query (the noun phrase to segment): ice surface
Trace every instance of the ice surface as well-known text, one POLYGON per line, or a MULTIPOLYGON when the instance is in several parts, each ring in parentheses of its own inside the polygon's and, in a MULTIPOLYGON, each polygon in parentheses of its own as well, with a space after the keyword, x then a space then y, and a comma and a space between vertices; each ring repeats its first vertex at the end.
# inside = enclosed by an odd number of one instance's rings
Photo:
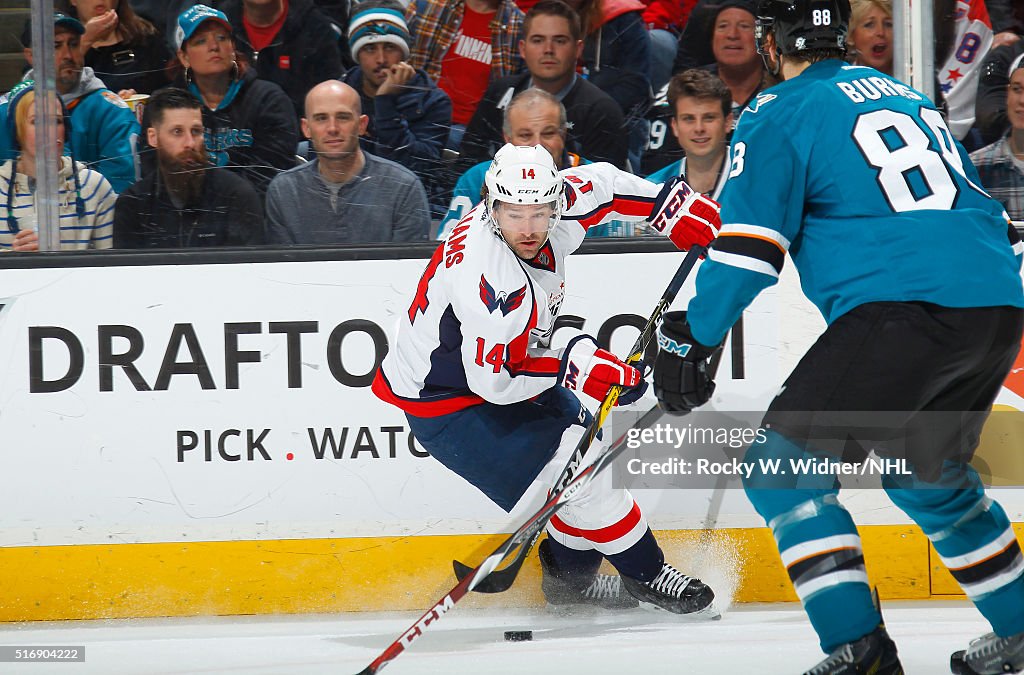
MULTIPOLYGON (((390 675, 546 674, 579 675, 762 673, 800 673, 822 658, 812 631, 798 604, 734 605, 720 621, 691 622, 672 615, 637 610, 616 614, 595 611, 564 615, 541 609, 453 609, 383 671, 390 675), (533 630, 534 641, 513 643, 503 641, 504 630, 533 630)), ((30 664, 0 664, 0 673, 129 675, 160 674, 356 674, 419 616, 416 612, 64 622, 0 625, 0 645, 85 645, 86 663, 30 664)), ((924 601, 887 603, 884 609, 889 630, 897 643, 908 675, 948 673, 948 653, 988 630, 987 625, 967 602, 924 601)))

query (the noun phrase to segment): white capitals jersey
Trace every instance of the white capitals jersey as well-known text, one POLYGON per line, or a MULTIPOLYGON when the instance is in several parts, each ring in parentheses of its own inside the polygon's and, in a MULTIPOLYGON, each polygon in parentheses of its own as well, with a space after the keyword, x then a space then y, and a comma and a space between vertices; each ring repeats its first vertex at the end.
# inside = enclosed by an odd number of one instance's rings
POLYGON ((548 347, 565 291, 565 260, 583 241, 588 228, 612 220, 639 221, 648 219, 660 186, 620 170, 607 162, 563 169, 562 216, 545 244, 532 261, 521 260, 493 230, 485 204, 478 204, 453 229, 432 256, 400 321, 396 340, 380 367, 372 387, 378 397, 419 418, 443 415, 483 403, 509 404, 527 400, 558 384, 561 353, 548 347))

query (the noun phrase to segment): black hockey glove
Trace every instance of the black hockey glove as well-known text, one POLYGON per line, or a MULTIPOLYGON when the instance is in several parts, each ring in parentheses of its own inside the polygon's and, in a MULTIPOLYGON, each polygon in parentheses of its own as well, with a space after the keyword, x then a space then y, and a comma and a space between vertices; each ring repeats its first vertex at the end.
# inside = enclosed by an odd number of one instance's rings
POLYGON ((698 342, 692 337, 686 318, 686 311, 667 312, 658 331, 658 342, 659 348, 654 368, 654 392, 662 408, 668 412, 680 414, 686 413, 710 400, 716 386, 708 373, 709 360, 722 346, 708 347, 698 342))

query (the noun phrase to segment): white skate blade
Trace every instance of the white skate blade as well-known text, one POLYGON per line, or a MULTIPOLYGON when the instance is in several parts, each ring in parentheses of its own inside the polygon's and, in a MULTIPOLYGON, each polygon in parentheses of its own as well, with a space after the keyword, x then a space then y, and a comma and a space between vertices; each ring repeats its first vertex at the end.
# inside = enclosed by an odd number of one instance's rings
POLYGON ((639 607, 625 608, 605 608, 590 604, 582 603, 557 605, 549 602, 546 602, 545 609, 548 613, 559 616, 571 616, 575 615, 584 616, 597 616, 620 615, 636 612, 640 609, 639 607))

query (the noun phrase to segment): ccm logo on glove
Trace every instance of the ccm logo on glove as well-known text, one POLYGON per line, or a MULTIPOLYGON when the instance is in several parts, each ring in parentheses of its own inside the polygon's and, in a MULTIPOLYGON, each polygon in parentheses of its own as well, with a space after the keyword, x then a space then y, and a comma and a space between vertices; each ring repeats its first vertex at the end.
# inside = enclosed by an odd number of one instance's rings
POLYGON ((692 348, 692 344, 686 343, 679 343, 665 335, 659 331, 657 335, 658 346, 663 351, 681 356, 686 356, 692 348))
POLYGON ((686 198, 692 193, 692 189, 682 180, 667 192, 667 199, 651 222, 651 226, 659 232, 664 233, 666 229, 675 223, 677 219, 677 215, 680 209, 684 208, 686 198))
POLYGON ((564 382, 565 387, 571 390, 576 390, 577 386, 577 380, 579 373, 579 367, 574 363, 569 363, 566 370, 566 374, 564 382))
POLYGON ((655 202, 650 220, 650 224, 653 229, 667 236, 680 250, 687 250, 695 245, 706 247, 715 239, 721 226, 721 220, 718 203, 692 190, 681 178, 675 177, 664 185, 655 202))
POLYGON ((563 386, 571 390, 579 390, 596 400, 603 400, 614 385, 624 388, 618 397, 617 404, 627 405, 639 399, 646 389, 647 385, 638 369, 624 362, 608 351, 598 348, 595 340, 590 336, 582 335, 573 339, 564 350, 560 381, 563 386))

